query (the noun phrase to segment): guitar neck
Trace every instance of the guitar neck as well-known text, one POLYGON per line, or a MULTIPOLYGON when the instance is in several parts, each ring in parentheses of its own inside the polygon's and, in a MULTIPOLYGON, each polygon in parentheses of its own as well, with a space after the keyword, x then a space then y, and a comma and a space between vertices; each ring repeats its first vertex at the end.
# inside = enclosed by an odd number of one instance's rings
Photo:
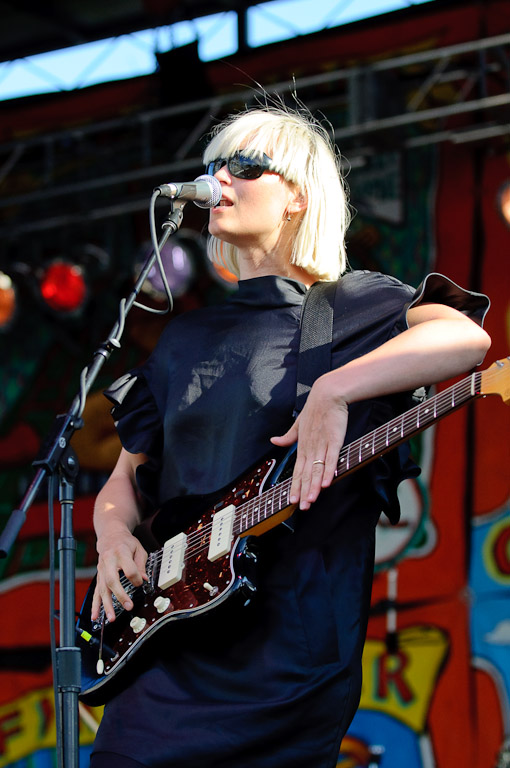
MULTIPOLYGON (((340 452, 334 481, 353 472, 391 450, 454 411, 481 396, 481 373, 476 372, 363 436, 344 446, 340 452)), ((239 506, 236 510, 235 533, 242 535, 286 509, 290 506, 291 478, 275 485, 255 498, 239 506)))
POLYGON ((480 396, 480 373, 473 374, 436 395, 426 400, 364 436, 343 447, 340 453, 336 474, 336 478, 348 474, 399 445, 464 405, 480 396))

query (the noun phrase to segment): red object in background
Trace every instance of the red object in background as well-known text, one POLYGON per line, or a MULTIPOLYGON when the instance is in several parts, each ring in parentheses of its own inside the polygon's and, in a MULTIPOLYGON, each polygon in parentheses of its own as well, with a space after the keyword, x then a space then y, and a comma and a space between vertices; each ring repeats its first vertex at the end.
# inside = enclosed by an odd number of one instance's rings
POLYGON ((0 329, 3 330, 10 326, 15 314, 16 308, 16 291, 11 279, 8 275, 0 271, 0 329))
POLYGON ((4 466, 16 466, 23 462, 33 459, 40 447, 40 439, 32 426, 26 423, 17 423, 6 435, 0 437, 0 463, 4 466))
POLYGON ((86 294, 86 285, 82 268, 64 261, 54 261, 45 271, 40 284, 40 289, 42 297, 46 303, 51 309, 62 312, 71 312, 79 310, 83 305, 86 294))

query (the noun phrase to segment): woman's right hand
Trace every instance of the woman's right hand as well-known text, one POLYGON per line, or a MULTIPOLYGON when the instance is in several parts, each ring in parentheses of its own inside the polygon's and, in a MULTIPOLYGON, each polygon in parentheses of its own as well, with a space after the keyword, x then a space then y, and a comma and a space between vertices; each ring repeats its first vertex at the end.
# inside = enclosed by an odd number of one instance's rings
POLYGON ((123 585, 126 579, 138 588, 144 581, 148 581, 146 570, 147 552, 136 537, 126 528, 122 530, 117 527, 110 532, 106 532, 98 539, 97 548, 99 556, 97 570, 97 582, 93 598, 91 615, 93 620, 98 620, 101 604, 103 604, 107 619, 111 622, 115 620, 115 615, 112 594, 127 611, 133 609, 133 603, 123 585), (121 578, 121 571, 125 579, 121 578))
POLYGON ((127 586, 126 579, 136 587, 141 586, 144 581, 148 581, 146 570, 147 552, 132 532, 141 521, 141 517, 136 488, 136 467, 147 459, 143 454, 131 454, 122 449, 116 466, 107 482, 97 497, 94 512, 94 524, 96 529, 98 558, 97 581, 92 603, 91 617, 93 621, 98 620, 102 603, 108 621, 115 621, 115 614, 112 595, 116 597, 120 604, 127 610, 133 609, 133 603, 123 585, 127 586))

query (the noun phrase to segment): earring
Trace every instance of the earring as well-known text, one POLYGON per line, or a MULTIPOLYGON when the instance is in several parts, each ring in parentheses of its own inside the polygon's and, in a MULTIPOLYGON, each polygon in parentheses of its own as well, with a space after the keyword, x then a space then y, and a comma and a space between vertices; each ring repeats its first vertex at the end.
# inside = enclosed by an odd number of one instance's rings
POLYGON ((287 214, 287 221, 291 221, 292 218, 290 214, 287 214))

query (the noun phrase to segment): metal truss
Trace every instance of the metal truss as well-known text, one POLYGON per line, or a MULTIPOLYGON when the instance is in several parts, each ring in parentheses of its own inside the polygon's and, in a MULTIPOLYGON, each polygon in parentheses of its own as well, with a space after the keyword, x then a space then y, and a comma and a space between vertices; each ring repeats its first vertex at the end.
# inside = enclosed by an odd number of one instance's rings
MULTIPOLYGON (((0 145, 0 231, 3 243, 15 241, 24 236, 63 229, 78 223, 89 225, 145 209, 151 188, 161 182, 191 178, 201 172, 203 137, 222 115, 265 98, 252 90, 241 90, 224 95, 165 107, 0 145)), ((324 115, 341 150, 353 168, 371 154, 384 149, 411 151, 417 147, 447 142, 457 144, 487 141, 505 143, 510 135, 510 33, 324 73, 271 85, 270 94, 293 106, 295 92, 312 112, 324 115)))

